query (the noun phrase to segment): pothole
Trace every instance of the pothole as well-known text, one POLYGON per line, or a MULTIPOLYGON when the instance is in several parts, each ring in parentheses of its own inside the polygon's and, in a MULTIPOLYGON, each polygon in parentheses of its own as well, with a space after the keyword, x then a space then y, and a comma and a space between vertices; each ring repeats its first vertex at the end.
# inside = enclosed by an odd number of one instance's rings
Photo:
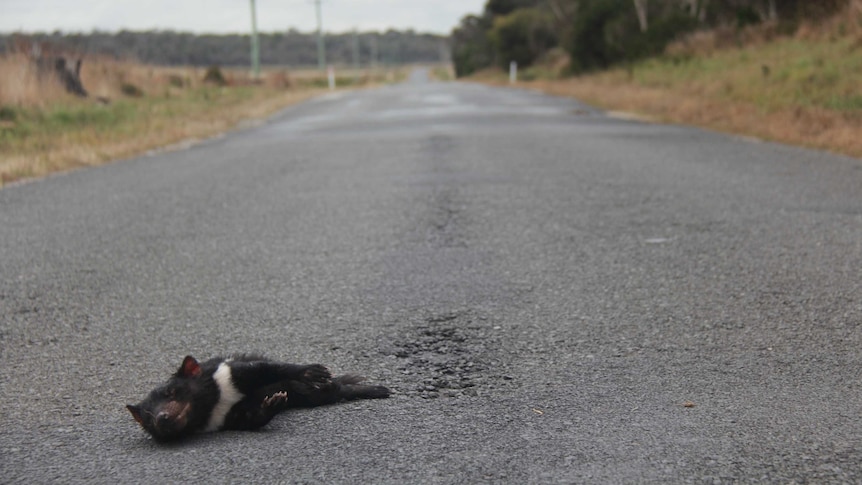
POLYGON ((478 317, 464 312, 438 314, 427 317, 410 328, 410 335, 403 335, 382 346, 384 354, 395 359, 404 394, 428 399, 439 398, 475 397, 487 390, 499 387, 513 378, 501 372, 502 364, 492 357, 500 337, 500 326, 495 326, 485 317, 478 317))

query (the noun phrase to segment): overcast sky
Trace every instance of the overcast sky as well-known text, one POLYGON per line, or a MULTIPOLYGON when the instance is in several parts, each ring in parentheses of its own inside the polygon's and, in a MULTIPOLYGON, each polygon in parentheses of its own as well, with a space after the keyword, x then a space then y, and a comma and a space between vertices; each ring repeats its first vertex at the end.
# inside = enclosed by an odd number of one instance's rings
MULTIPOLYGON (((0 0, 0 32, 32 32, 41 31, 88 32, 94 29, 113 31, 124 29, 132 30, 167 29, 205 33, 247 32, 251 28, 250 0, 0 0)), ((324 31, 341 32, 356 28, 360 30, 413 29, 417 31, 448 34, 464 14, 480 12, 486 0, 322 0, 324 31)), ((258 28, 262 32, 282 31, 292 28, 307 32, 317 29, 313 0, 256 0, 258 28)))

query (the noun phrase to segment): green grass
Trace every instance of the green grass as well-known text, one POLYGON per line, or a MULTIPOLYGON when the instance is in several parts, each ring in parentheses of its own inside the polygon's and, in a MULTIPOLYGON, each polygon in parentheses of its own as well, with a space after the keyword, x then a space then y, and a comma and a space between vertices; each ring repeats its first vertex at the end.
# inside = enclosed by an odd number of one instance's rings
MULTIPOLYGON (((706 35, 671 47, 666 55, 579 76, 546 79, 538 69, 533 81, 524 80, 524 84, 553 94, 571 96, 609 110, 633 113, 652 120, 697 125, 717 130, 838 152, 862 158, 862 33, 855 31, 842 37, 821 31, 814 35, 754 40, 749 44, 721 48, 706 35)), ((499 84, 505 83, 505 72, 495 71, 476 75, 475 80, 499 84)))
POLYGON ((750 103, 762 109, 771 110, 797 106, 817 107, 850 111, 858 109, 862 95, 862 50, 854 39, 847 38, 835 41, 806 41, 787 39, 763 45, 716 52, 710 56, 687 57, 665 56, 636 64, 633 69, 633 80, 643 86, 670 89, 695 90, 730 101, 750 103))
POLYGON ((60 132, 79 129, 106 131, 113 129, 120 124, 134 120, 137 115, 137 104, 126 101, 121 101, 108 105, 96 105, 78 104, 52 107, 45 111, 35 111, 31 116, 33 126, 41 127, 49 132, 60 132))
POLYGON ((4 107, 3 112, 8 113, 5 118, 12 118, 0 131, 0 154, 33 150, 64 143, 64 139, 73 138, 84 141, 97 138, 110 138, 144 130, 150 125, 181 116, 187 117, 221 109, 246 102, 254 98, 256 94, 253 87, 221 88, 203 87, 189 91, 181 97, 164 96, 140 98, 125 98, 106 104, 98 104, 88 100, 70 99, 63 103, 50 105, 46 107, 4 107))
POLYGON ((840 111, 858 111, 862 112, 862 95, 853 95, 851 96, 836 96, 830 99, 826 104, 828 108, 840 111))
MULTIPOLYGON (((130 156, 185 140, 204 138, 229 130, 242 120, 265 117, 278 110, 322 92, 327 84, 320 72, 295 72, 289 75, 282 70, 267 72, 259 79, 251 79, 245 71, 231 71, 225 86, 193 80, 201 73, 190 69, 164 68, 111 61, 90 63, 87 82, 91 87, 92 98, 80 99, 69 96, 55 86, 40 86, 38 80, 29 74, 27 58, 20 56, 0 56, 0 101, 0 186, 11 181, 130 156), (98 102, 109 97, 112 101, 106 104, 98 102)), ((337 81, 339 88, 365 86, 399 81, 406 76, 406 69, 386 69, 371 72, 343 70, 337 81)))
POLYGON ((70 98, 44 106, 0 106, 0 184, 15 180, 80 166, 101 163, 110 159, 128 156, 156 147, 177 142, 183 139, 209 136, 228 129, 242 119, 264 116, 286 105, 312 95, 315 91, 311 89, 292 91, 256 86, 221 87, 205 86, 172 93, 166 90, 160 95, 121 98, 108 104, 100 104, 88 99, 70 98))

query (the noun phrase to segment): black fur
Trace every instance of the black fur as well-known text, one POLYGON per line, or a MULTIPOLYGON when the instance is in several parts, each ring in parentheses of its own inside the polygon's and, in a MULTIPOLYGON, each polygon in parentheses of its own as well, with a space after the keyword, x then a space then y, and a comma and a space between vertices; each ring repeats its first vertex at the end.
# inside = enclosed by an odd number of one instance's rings
POLYGON ((243 397, 230 407, 224 416, 223 422, 216 422, 212 430, 253 430, 264 426, 279 412, 295 407, 311 407, 335 403, 344 400, 385 398, 390 395, 387 387, 360 384, 362 377, 351 374, 333 378, 327 368, 319 364, 305 365, 288 364, 253 355, 238 355, 228 358, 214 358, 201 363, 187 355, 177 372, 163 385, 155 389, 139 405, 126 405, 135 420, 158 441, 170 441, 183 438, 214 425, 209 422, 223 394, 214 376, 220 365, 224 363, 230 368, 231 382, 243 397))

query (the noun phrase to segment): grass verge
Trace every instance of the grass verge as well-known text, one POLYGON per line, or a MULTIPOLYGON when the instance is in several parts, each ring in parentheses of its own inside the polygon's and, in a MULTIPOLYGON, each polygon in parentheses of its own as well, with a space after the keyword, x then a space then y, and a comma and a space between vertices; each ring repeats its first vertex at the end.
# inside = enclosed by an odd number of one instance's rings
MULTIPOLYGON (((84 64, 81 78, 92 96, 81 99, 66 94, 53 79, 39 78, 30 60, 21 55, 0 57, 0 186, 15 181, 142 154, 150 150, 189 140, 207 138, 231 129, 244 120, 264 118, 290 105, 325 92, 326 79, 317 72, 288 73, 276 70, 265 72, 262 80, 253 80, 243 71, 226 70, 222 82, 217 84, 203 82, 206 69, 180 68, 161 68, 136 64, 96 60, 84 64)), ((403 77, 403 73, 381 71, 372 76, 367 73, 348 74, 339 80, 339 86, 357 87, 395 81, 403 77)))
POLYGON ((264 117, 284 107, 308 98, 321 91, 312 89, 278 92, 256 87, 227 88, 201 87, 177 97, 160 96, 141 99, 123 99, 104 106, 83 101, 72 100, 42 108, 5 108, 6 121, 0 121, 0 184, 84 166, 90 166, 143 153, 149 150, 185 140, 206 138, 235 127, 242 120, 264 117))
MULTIPOLYGON (((628 66, 566 79, 538 79, 517 84, 552 94, 574 97, 607 110, 631 112, 657 121, 695 125, 726 132, 758 137, 763 139, 827 150, 862 158, 862 36, 856 31, 849 34, 838 26, 828 34, 804 32, 792 37, 780 37, 723 48, 690 46, 683 43, 672 46, 665 55, 628 66)), ((499 84, 505 82, 502 73, 491 75, 484 73, 478 80, 499 84)))

